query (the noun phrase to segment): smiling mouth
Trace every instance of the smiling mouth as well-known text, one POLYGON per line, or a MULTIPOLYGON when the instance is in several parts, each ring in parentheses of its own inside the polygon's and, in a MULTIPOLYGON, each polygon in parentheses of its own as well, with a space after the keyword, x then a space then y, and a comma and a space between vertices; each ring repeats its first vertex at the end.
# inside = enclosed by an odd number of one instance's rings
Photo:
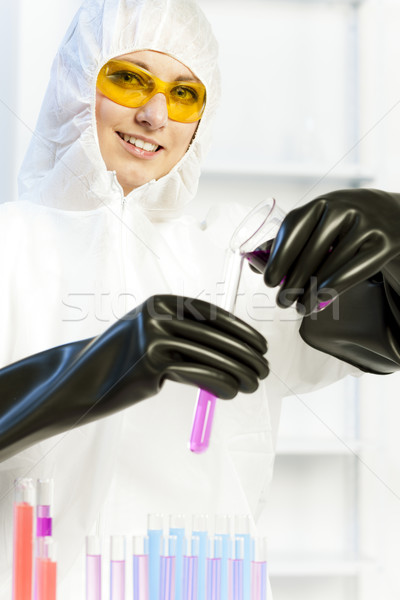
POLYGON ((121 139, 130 144, 140 149, 150 152, 156 152, 164 147, 160 145, 154 144, 149 142, 145 142, 142 140, 133 136, 128 135, 117 131, 117 133, 121 139))

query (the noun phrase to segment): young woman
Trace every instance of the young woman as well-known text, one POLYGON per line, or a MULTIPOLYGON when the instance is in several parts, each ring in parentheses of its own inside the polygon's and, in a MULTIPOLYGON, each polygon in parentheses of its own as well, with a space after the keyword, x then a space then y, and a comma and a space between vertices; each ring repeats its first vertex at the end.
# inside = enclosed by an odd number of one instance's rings
MULTIPOLYGON (((266 494, 272 475, 275 438, 282 396, 322 386, 361 369, 385 373, 397 368, 396 321, 380 282, 380 339, 374 331, 359 344, 361 301, 351 319, 336 320, 330 307, 316 318, 301 318, 292 307, 280 311, 262 278, 246 268, 236 319, 215 307, 224 252, 236 221, 243 216, 243 208, 234 206, 204 229, 183 210, 196 193, 201 161, 207 149, 219 91, 216 43, 206 19, 192 0, 93 0, 85 2, 73 21, 56 56, 38 124, 21 171, 21 201, 1 206, 0 228, 3 293, 1 297, 2 337, 0 344, 1 430, 1 499, 2 553, 0 581, 1 599, 10 596, 12 482, 17 476, 55 477, 55 535, 59 543, 60 600, 83 594, 81 553, 84 536, 96 529, 103 535, 142 531, 147 513, 249 513, 260 534, 264 531, 266 494), (200 457, 186 450, 196 393, 192 386, 202 386, 233 402, 218 403, 210 450, 200 457), (270 372, 264 356, 268 339, 270 372)), ((279 236, 264 278, 273 287, 287 277, 278 302, 284 306, 304 298, 292 289, 307 286, 306 279, 319 268, 337 238, 347 239, 340 227, 328 226, 335 235, 326 252, 324 223, 341 222, 332 204, 356 216, 363 203, 343 195, 318 201, 287 217, 279 236), (315 260, 310 261, 306 242, 317 231, 313 244, 315 260), (295 254, 289 250, 294 238, 298 240, 295 254), (292 259, 304 252, 300 266, 292 259)), ((372 273, 370 260, 367 275, 359 268, 352 290, 372 273)), ((347 285, 337 285, 345 308, 347 285)), ((395 195, 381 196, 386 204, 397 205, 395 195)), ((372 229, 368 211, 361 223, 372 229)), ((322 282, 333 287, 332 272, 322 282)))

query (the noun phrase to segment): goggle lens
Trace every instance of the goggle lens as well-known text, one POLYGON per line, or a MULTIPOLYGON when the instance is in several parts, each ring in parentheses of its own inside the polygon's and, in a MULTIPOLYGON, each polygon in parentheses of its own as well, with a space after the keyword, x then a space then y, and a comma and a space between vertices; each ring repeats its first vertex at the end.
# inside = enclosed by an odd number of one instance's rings
POLYGON ((130 62, 117 60, 111 60, 103 66, 99 73, 97 81, 97 87, 99 91, 112 101, 129 108, 136 108, 142 106, 157 93, 163 93, 166 97, 169 119, 181 122, 194 122, 200 120, 204 110, 206 98, 206 93, 204 85, 198 82, 188 81, 165 82, 159 79, 144 69, 130 62))

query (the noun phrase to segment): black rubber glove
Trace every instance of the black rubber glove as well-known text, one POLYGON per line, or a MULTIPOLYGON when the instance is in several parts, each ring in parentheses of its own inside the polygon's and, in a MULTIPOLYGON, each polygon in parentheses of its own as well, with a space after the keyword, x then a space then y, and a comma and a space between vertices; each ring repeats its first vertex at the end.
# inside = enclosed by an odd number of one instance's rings
POLYGON ((259 380, 269 375, 268 363, 264 357, 267 347, 265 339, 250 326, 221 309, 204 301, 171 295, 153 296, 117 322, 99 337, 60 346, 17 362, 0 371, 0 461, 45 438, 109 415, 156 394, 160 390, 164 380, 168 379, 204 388, 223 399, 230 399, 240 392, 251 393, 257 389, 259 380))
POLYGON ((297 302, 299 312, 309 314, 322 302, 332 299, 332 295, 338 296, 347 290, 384 270, 388 274, 394 271, 396 259, 400 254, 400 195, 372 189, 357 189, 336 191, 320 197, 303 206, 288 213, 273 244, 269 261, 264 274, 264 280, 268 286, 274 287, 284 280, 278 293, 277 302, 279 306, 286 307, 297 302))
POLYGON ((264 272, 264 281, 271 287, 280 286, 277 298, 278 305, 284 308, 296 302, 297 311, 304 316, 299 333, 309 345, 369 372, 383 374, 400 369, 400 195, 372 189, 357 189, 336 191, 320 197, 303 206, 288 213, 271 248, 270 257, 264 272), (323 311, 311 312, 327 301, 331 301, 323 311))

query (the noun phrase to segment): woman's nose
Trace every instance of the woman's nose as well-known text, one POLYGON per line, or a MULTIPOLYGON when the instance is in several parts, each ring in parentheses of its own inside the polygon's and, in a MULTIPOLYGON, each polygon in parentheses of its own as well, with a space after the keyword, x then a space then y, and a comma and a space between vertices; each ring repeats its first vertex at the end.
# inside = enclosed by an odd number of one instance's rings
POLYGON ((157 93, 142 106, 137 109, 135 118, 140 125, 153 130, 158 129, 166 125, 168 120, 168 113, 166 97, 163 93, 157 93))

